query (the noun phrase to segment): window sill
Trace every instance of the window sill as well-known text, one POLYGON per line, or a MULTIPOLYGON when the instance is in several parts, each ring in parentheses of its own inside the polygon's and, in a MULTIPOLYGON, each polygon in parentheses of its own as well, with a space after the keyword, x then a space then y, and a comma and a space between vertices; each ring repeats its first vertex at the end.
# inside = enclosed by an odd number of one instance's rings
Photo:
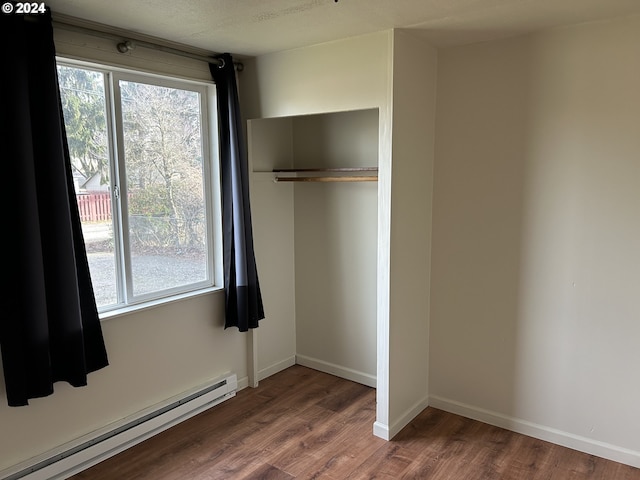
POLYGON ((138 304, 125 306, 120 308, 99 313, 99 317, 101 321, 104 321, 142 311, 162 306, 167 304, 185 300, 213 293, 225 291, 223 287, 216 286, 175 295, 145 302, 138 304))

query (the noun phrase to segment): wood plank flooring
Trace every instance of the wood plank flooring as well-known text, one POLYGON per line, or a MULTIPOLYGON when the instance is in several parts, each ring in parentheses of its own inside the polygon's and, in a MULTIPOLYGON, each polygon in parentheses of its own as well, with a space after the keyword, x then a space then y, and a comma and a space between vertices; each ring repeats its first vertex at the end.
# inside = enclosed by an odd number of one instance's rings
POLYGON ((231 399, 73 477, 77 480, 186 480, 254 479, 275 480, 304 479, 333 480, 368 479, 399 479, 466 480, 515 479, 574 480, 589 479, 612 480, 640 480, 640 470, 511 432, 428 407, 392 441, 386 442, 372 435, 372 426, 375 419, 375 389, 296 365, 262 381, 257 389, 244 389, 231 399))

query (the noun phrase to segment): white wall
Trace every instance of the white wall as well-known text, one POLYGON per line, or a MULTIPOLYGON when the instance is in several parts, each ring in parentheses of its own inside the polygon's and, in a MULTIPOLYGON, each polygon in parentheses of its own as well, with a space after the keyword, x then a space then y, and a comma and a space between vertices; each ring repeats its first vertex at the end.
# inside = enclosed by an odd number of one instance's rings
POLYGON ((253 172, 269 172, 274 168, 291 168, 293 159, 292 132, 292 119, 281 118, 265 121, 257 120, 249 121, 248 134, 252 213, 254 245, 266 318, 260 323, 260 328, 253 332, 255 343, 257 376, 259 380, 294 364, 296 351, 295 295, 294 203, 293 184, 275 184, 271 173, 262 174, 253 172))
POLYGON ((431 404, 640 467, 640 388, 636 373, 640 360, 640 295, 640 216, 637 209, 640 204, 640 16, 563 28, 526 37, 442 50, 439 57, 434 213, 430 361, 431 404))
POLYGON ((247 118, 274 117, 382 107, 381 124, 389 128, 389 96, 391 32, 386 31, 323 44, 261 56, 252 61, 247 61, 245 70, 240 76, 247 118))
POLYGON ((431 237, 431 223, 434 147, 437 53, 435 49, 408 31, 395 29, 393 49, 393 111, 390 221, 391 225, 389 275, 390 294, 388 331, 383 324, 378 334, 379 349, 388 348, 387 358, 380 357, 379 361, 388 361, 389 403, 389 420, 387 426, 376 424, 377 434, 384 438, 391 438, 428 405, 429 308, 431 237))
MULTIPOLYGON (((378 187, 377 182, 339 183, 304 183, 295 183, 294 190, 296 313, 296 358, 299 363, 375 387, 377 362, 376 352, 377 324, 376 278, 377 272, 377 209, 378 187)), ((296 168, 329 168, 378 166, 378 111, 370 109, 330 114, 296 117, 293 122, 294 164, 296 168)))

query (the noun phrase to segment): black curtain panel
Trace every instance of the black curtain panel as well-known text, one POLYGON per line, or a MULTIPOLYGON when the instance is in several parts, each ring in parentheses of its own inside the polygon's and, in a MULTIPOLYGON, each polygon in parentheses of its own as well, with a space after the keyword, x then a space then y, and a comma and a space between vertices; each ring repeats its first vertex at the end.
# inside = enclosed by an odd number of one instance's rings
POLYGON ((217 57, 222 65, 210 64, 210 70, 217 89, 219 138, 222 186, 222 214, 224 265, 224 277, 226 296, 225 328, 236 327, 241 331, 258 327, 258 321, 264 318, 263 307, 254 253, 249 194, 247 157, 238 99, 238 95, 234 65, 232 55, 224 54, 217 57))
POLYGON ((65 381, 76 387, 86 385, 88 373, 106 366, 108 361, 92 288, 75 195, 58 87, 52 25, 50 12, 27 15, 10 14, 4 7, 0 19, 0 54, 2 69, 0 76, 0 145, 4 175, 3 274, 5 281, 3 311, 0 323, 0 344, 8 405, 13 406, 27 405, 29 399, 51 395, 54 382, 65 381))

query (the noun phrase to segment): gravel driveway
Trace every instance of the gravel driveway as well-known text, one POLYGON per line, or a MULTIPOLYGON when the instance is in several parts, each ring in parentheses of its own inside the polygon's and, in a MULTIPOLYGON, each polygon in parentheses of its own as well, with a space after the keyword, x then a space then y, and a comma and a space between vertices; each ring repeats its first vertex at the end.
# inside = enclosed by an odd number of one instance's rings
MULTIPOLYGON (((142 294, 204 280, 206 276, 204 257, 200 255, 160 255, 147 254, 134 256, 132 266, 133 285, 135 294, 142 294)), ((116 286, 115 260, 107 245, 111 237, 111 229, 109 224, 91 224, 82 226, 87 248, 87 254, 97 306, 113 304, 117 301, 115 284, 116 286)))

